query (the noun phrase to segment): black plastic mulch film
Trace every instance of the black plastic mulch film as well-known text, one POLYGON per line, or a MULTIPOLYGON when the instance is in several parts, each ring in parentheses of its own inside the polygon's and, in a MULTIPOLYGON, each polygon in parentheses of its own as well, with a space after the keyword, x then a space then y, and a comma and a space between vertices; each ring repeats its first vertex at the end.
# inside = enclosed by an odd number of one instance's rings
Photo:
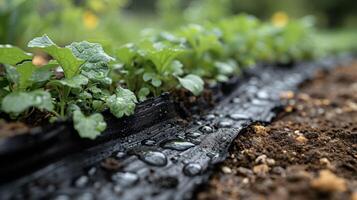
POLYGON ((281 106, 280 93, 289 90, 296 91, 301 83, 311 78, 317 69, 329 69, 351 60, 347 58, 335 58, 306 63, 301 63, 288 67, 258 66, 249 70, 239 84, 231 84, 232 90, 216 96, 223 97, 215 107, 202 116, 195 115, 187 122, 180 117, 180 111, 171 99, 169 94, 165 94, 157 98, 141 103, 137 108, 134 116, 118 120, 108 115, 107 120, 109 127, 101 137, 93 141, 78 138, 69 124, 65 122, 56 124, 51 127, 47 127, 46 134, 33 134, 0 142, 0 157, 1 161, 0 170, 0 199, 54 199, 58 200, 75 199, 127 199, 131 200, 142 199, 191 199, 198 185, 207 181, 215 164, 221 162, 226 158, 229 146, 241 131, 252 123, 259 122, 267 123, 273 119, 281 106))

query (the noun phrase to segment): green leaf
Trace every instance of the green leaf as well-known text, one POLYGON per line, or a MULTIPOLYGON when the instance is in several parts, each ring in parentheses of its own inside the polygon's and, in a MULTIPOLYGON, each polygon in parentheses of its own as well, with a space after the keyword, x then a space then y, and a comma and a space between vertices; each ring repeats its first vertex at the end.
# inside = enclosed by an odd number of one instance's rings
POLYGON ((138 93, 138 97, 140 101, 142 101, 146 100, 148 95, 150 94, 150 90, 146 87, 144 87, 140 89, 138 93))
POLYGON ((53 58, 57 60, 60 65, 63 69, 66 78, 71 78, 78 74, 81 66, 84 62, 84 61, 76 57, 75 56, 69 48, 62 48, 58 46, 54 43, 51 40, 47 35, 43 35, 45 36, 35 38, 28 43, 28 47, 37 48, 43 49, 46 53, 50 54, 53 58))
POLYGON ((25 62, 17 66, 16 69, 17 70, 19 74, 19 78, 18 87, 20 90, 24 90, 31 86, 33 83, 33 81, 31 79, 32 76, 35 71, 36 71, 37 67, 30 62, 25 62))
POLYGON ((116 94, 113 95, 108 98, 106 103, 107 103, 110 110, 112 114, 118 118, 120 118, 124 116, 124 115, 128 116, 133 114, 136 106, 137 100, 134 93, 127 89, 125 89, 120 87, 116 89, 116 94))
POLYGON ((137 52, 135 48, 134 44, 130 43, 121 47, 115 51, 115 53, 117 57, 122 62, 127 65, 129 65, 137 54, 137 52))
POLYGON ((27 110, 28 108, 33 107, 37 108, 41 110, 45 110, 52 111, 54 107, 52 103, 52 101, 50 93, 46 91, 40 90, 34 90, 36 91, 26 92, 13 92, 6 96, 2 101, 1 109, 5 112, 11 114, 18 115, 27 110))
POLYGON ((162 81, 161 81, 159 76, 157 74, 149 72, 145 73, 143 75, 143 80, 147 82, 147 81, 151 81, 151 84, 155 87, 160 87, 162 85, 162 81))
POLYGON ((102 84, 110 85, 112 82, 111 78, 108 77, 109 71, 108 63, 111 61, 115 60, 115 59, 106 54, 100 44, 92 43, 86 41, 81 42, 75 42, 66 47, 70 48, 76 57, 86 61, 82 68, 81 73, 92 81, 97 82, 104 83, 102 84))
POLYGON ((59 86, 61 87, 66 86, 70 88, 81 89, 83 85, 87 85, 88 83, 88 78, 82 75, 78 75, 76 76, 71 78, 67 78, 59 80, 54 80, 49 83, 51 85, 59 86))
POLYGON ((80 137, 85 138, 94 139, 98 136, 106 129, 107 125, 102 115, 98 113, 93 114, 89 116, 85 116, 80 110, 75 110, 73 114, 73 117, 74 127, 78 132, 80 136, 80 137))
POLYGON ((142 55, 142 56, 146 57, 151 61, 152 61, 155 66, 155 67, 159 74, 164 74, 165 72, 172 73, 168 70, 170 70, 170 66, 171 64, 177 57, 185 52, 185 50, 179 47, 177 47, 169 46, 163 43, 157 42, 158 43, 153 43, 149 41, 145 41, 143 42, 142 42, 140 47, 142 48, 140 51, 142 55))
POLYGON ((40 83, 45 82, 49 80, 53 74, 54 73, 50 70, 59 65, 53 64, 49 64, 39 67, 35 70, 30 78, 30 80, 34 83, 40 83))
POLYGON ((15 67, 14 67, 10 65, 3 65, 5 66, 5 70, 6 74, 5 75, 8 81, 14 84, 18 84, 20 77, 20 76, 18 72, 15 67))
POLYGON ((100 62, 107 63, 111 61, 116 60, 104 52, 104 51, 101 45, 96 43, 92 43, 85 41, 81 41, 83 42, 74 42, 66 47, 72 50, 73 53, 76 57, 86 61, 90 63, 96 63, 100 62))
POLYGON ((24 51, 17 47, 9 45, 0 45, 0 63, 5 64, 13 65, 13 66, 25 60, 30 60, 32 59, 32 55, 29 53, 24 52, 24 51))
POLYGON ((191 92, 195 95, 197 96, 198 95, 203 91, 204 82, 203 81, 199 76, 190 74, 182 78, 178 77, 180 83, 183 87, 191 92))

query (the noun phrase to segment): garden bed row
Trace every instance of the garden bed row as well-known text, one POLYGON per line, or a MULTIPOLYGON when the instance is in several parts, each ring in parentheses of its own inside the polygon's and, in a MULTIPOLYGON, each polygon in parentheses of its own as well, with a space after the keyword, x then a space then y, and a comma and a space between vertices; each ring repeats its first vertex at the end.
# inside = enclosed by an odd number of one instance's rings
POLYGON ((57 129, 52 129, 52 134, 26 135, 8 139, 4 142, 9 148, 3 148, 1 152, 1 159, 9 161, 2 166, 0 173, 2 178, 1 199, 18 198, 34 199, 62 197, 77 197, 85 195, 104 199, 119 197, 126 199, 182 199, 191 197, 196 185, 206 180, 210 172, 211 167, 225 158, 229 145, 241 130, 248 125, 255 122, 268 122, 272 120, 281 104, 279 97, 281 92, 289 90, 295 90, 300 83, 311 77, 317 69, 326 69, 339 65, 336 59, 327 59, 318 62, 302 63, 287 67, 258 66, 247 71, 248 76, 244 76, 239 85, 235 79, 230 86, 238 85, 234 91, 225 91, 215 88, 215 99, 223 99, 209 112, 206 106, 190 118, 182 117, 187 112, 182 105, 175 104, 172 98, 168 93, 157 98, 148 100, 138 106, 135 115, 118 120, 107 118, 108 128, 104 134, 93 141, 79 139, 73 132, 73 128, 64 122, 54 125, 57 129), (12 182, 7 181, 30 172, 49 163, 53 163, 48 166, 12 182), (26 148, 21 146, 25 140, 30 143, 26 148), (29 138, 41 137, 35 141, 29 138), (202 110, 207 110, 207 114, 203 115, 202 110))

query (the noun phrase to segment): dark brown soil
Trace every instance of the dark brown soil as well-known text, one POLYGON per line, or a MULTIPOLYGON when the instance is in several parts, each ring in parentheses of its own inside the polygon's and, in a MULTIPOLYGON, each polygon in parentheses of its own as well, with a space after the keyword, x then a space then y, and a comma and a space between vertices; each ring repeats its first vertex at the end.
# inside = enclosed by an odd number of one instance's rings
POLYGON ((357 199, 357 62, 350 66, 338 68, 331 73, 319 72, 314 80, 303 85, 299 93, 295 94, 289 91, 282 93, 282 98, 289 103, 284 112, 270 125, 266 126, 258 125, 252 126, 238 137, 231 148, 229 158, 215 170, 214 174, 210 181, 202 190, 198 192, 196 198, 201 200, 214 199, 303 199, 357 199))

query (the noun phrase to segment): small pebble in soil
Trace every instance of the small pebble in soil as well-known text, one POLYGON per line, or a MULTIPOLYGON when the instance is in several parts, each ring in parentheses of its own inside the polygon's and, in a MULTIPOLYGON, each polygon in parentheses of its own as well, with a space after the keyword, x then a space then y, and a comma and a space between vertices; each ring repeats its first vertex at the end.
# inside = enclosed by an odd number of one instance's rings
POLYGON ((257 125, 253 126, 253 128, 254 132, 258 134, 259 135, 265 136, 269 133, 266 132, 268 131, 267 128, 263 127, 265 126, 260 125, 257 125))
POLYGON ((346 182, 344 179, 337 176, 335 174, 328 170, 322 170, 319 172, 319 176, 311 181, 311 186, 314 188, 323 192, 343 192, 347 190, 346 182))
POLYGON ((259 176, 266 176, 266 175, 269 170, 269 166, 265 164, 259 164, 261 165, 257 165, 253 167, 253 172, 259 176))
POLYGON ((275 160, 271 158, 267 158, 266 163, 267 165, 271 166, 275 165, 275 160))
POLYGON ((281 93, 280 96, 281 99, 290 99, 294 98, 295 95, 294 92, 290 91, 285 91, 281 93))
POLYGON ((242 181, 243 184, 248 184, 249 182, 249 178, 244 178, 242 181))
POLYGON ((204 133, 212 133, 213 131, 212 127, 208 126, 203 126, 200 128, 200 132, 201 131, 204 133))
POLYGON ((352 193, 351 200, 357 200, 357 191, 356 191, 352 193))
POLYGON ((162 152, 154 151, 148 151, 144 152, 141 152, 139 156, 140 159, 146 163, 150 165, 157 166, 165 166, 167 163, 167 157, 162 152))
POLYGON ((258 156, 255 160, 256 163, 259 164, 266 164, 267 157, 264 153, 263 155, 258 156))
POLYGON ((83 175, 84 176, 80 176, 77 180, 76 178, 75 185, 75 186, 81 188, 86 186, 89 180, 89 179, 88 177, 83 175))
POLYGON ((238 168, 237 169, 237 173, 243 175, 247 177, 250 177, 254 175, 252 170, 248 169, 249 168, 240 167, 238 168))
POLYGON ((139 176, 137 174, 129 172, 118 172, 114 174, 113 174, 111 178, 116 184, 118 184, 123 187, 129 187, 135 185, 139 180, 139 176))
POLYGON ((306 143, 308 140, 305 136, 301 135, 297 136, 295 139, 297 142, 303 144, 301 143, 306 143))
POLYGON ((322 158, 318 161, 320 161, 320 164, 330 169, 332 169, 333 168, 330 162, 327 158, 322 158))
POLYGON ((180 140, 174 139, 176 140, 169 140, 165 142, 161 145, 163 148, 175 150, 179 151, 183 151, 195 146, 195 144, 186 141, 180 140))
POLYGON ((183 169, 184 174, 188 176, 195 176, 199 174, 200 172, 201 174, 202 169, 201 165, 200 165, 196 163, 189 163, 185 165, 183 169))
POLYGON ((221 169, 223 173, 227 174, 231 174, 232 173, 232 169, 231 168, 227 166, 223 166, 221 169))

